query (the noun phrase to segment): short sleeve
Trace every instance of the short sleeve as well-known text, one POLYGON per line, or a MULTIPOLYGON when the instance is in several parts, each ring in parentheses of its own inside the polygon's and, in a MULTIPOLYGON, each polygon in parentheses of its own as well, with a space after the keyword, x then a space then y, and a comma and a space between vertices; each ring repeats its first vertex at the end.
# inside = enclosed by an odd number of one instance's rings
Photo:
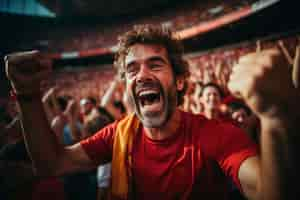
POLYGON ((238 177, 239 169, 242 163, 248 158, 257 155, 257 146, 243 130, 229 123, 219 124, 219 129, 218 133, 219 139, 218 148, 216 157, 217 161, 222 169, 226 175, 232 178, 236 186, 242 191, 240 182, 238 177))
POLYGON ((113 140, 117 124, 117 122, 115 122, 105 127, 92 136, 80 142, 80 144, 86 153, 93 162, 97 165, 103 164, 111 161, 112 157, 112 152, 113 140))

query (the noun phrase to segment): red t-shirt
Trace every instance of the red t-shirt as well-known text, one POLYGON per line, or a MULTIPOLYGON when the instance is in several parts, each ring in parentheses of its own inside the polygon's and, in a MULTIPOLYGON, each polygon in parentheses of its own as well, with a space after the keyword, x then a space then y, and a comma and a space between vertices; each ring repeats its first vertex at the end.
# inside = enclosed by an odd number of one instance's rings
MULTIPOLYGON (((146 136, 143 127, 139 132, 135 138, 132 152, 133 164, 134 188, 136 199, 162 200, 175 199, 226 199, 227 195, 226 176, 231 177, 236 185, 240 188, 240 184, 238 178, 238 171, 241 164, 247 157, 257 155, 256 146, 242 130, 229 123, 223 123, 213 120, 208 120, 202 116, 181 112, 181 124, 176 134, 167 139, 158 141, 152 140, 146 136)), ((100 131, 92 137, 81 142, 83 148, 92 160, 99 164, 104 162, 111 161, 113 140, 117 122, 115 122, 100 131)))

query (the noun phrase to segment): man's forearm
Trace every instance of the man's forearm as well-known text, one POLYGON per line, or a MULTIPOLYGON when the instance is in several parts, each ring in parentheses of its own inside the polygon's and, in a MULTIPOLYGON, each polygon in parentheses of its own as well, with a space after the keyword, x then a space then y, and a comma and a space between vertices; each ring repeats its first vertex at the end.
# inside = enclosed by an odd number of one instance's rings
POLYGON ((55 169, 57 161, 63 147, 58 142, 55 135, 52 131, 46 117, 43 107, 42 102, 38 96, 28 100, 20 100, 19 104, 21 112, 21 117, 23 133, 26 142, 27 148, 32 159, 36 172, 41 175, 49 174, 53 173, 53 169, 55 169))
POLYGON ((288 115, 265 119, 262 119, 261 151, 261 190, 263 199, 299 199, 298 195, 300 191, 296 183, 300 180, 300 167, 299 156, 296 152, 300 145, 300 135, 298 134, 300 126, 298 115, 291 113, 288 115))

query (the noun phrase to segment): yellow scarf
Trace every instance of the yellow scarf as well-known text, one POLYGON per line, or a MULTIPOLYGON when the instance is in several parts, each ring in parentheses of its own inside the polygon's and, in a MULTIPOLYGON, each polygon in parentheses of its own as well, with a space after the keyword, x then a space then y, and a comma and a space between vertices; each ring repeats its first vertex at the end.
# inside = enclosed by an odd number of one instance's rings
POLYGON ((123 119, 118 123, 114 140, 113 148, 112 161, 112 168, 111 191, 111 199, 120 199, 125 200, 130 199, 132 187, 132 171, 131 173, 132 165, 132 161, 131 152, 134 138, 137 134, 140 123, 137 117, 133 113, 123 119))

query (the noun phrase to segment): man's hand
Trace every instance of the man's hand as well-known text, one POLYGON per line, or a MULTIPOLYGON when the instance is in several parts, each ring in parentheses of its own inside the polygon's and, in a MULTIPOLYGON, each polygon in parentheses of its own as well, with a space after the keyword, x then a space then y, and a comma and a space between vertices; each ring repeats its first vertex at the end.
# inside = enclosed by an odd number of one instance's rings
POLYGON ((40 82, 48 77, 51 71, 51 61, 37 51, 29 51, 27 52, 23 52, 10 54, 5 56, 5 60, 6 72, 7 76, 10 81, 13 88, 17 94, 34 94, 40 92, 40 82))
POLYGON ((293 84, 292 78, 291 67, 288 66, 289 64, 285 58, 278 49, 269 49, 271 50, 266 50, 256 53, 249 54, 240 58, 239 62, 233 68, 229 83, 229 90, 235 95, 241 96, 255 113, 260 117, 272 117, 279 114, 287 114, 287 109, 297 108, 297 100, 299 100, 299 96, 297 91, 293 84))
POLYGON ((274 200, 291 199, 299 199, 299 189, 293 182, 299 181, 300 175, 299 170, 300 164, 298 151, 300 142, 299 133, 299 92, 294 85, 292 77, 292 69, 290 61, 277 49, 271 49, 258 52, 252 53, 240 58, 239 62, 234 66, 232 74, 230 78, 229 87, 230 91, 235 95, 241 96, 252 110, 260 119, 261 125, 259 160, 248 159, 242 163, 239 173, 240 182, 243 187, 243 191, 250 191, 250 195, 259 199, 270 199, 274 200))

